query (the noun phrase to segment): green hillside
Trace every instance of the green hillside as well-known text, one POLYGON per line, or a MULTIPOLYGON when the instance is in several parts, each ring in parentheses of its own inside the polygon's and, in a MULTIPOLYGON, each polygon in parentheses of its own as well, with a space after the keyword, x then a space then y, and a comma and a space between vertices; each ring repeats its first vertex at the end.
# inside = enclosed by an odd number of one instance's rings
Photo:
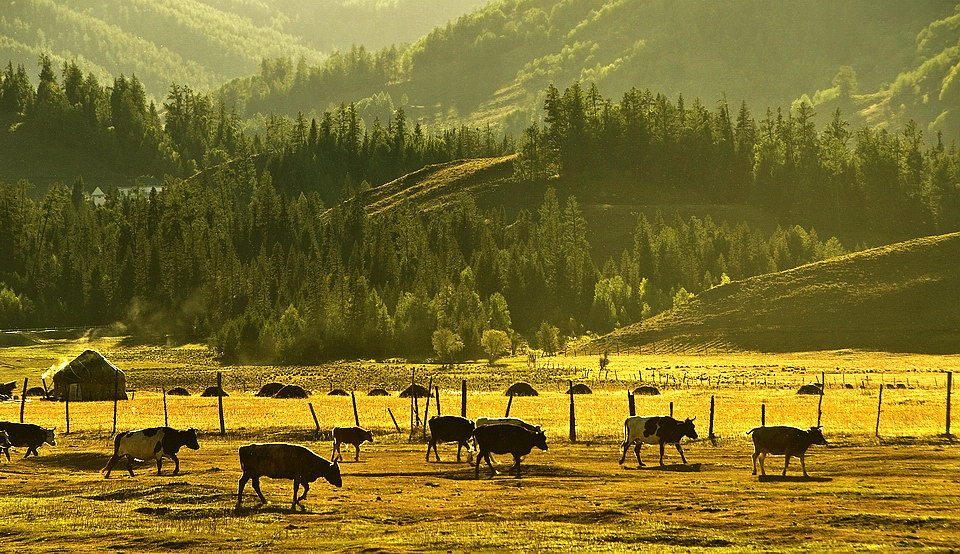
POLYGON ((824 350, 847 348, 899 352, 955 353, 960 351, 960 248, 960 232, 912 240, 715 287, 698 295, 687 304, 643 322, 622 328, 596 341, 591 347, 667 351, 739 350, 777 352, 824 350))
POLYGON ((918 34, 912 62, 895 76, 891 75, 892 81, 877 87, 865 87, 859 80, 859 73, 852 67, 843 68, 832 80, 832 87, 819 90, 811 97, 803 96, 801 100, 810 101, 821 115, 828 114, 839 108, 856 125, 899 127, 911 120, 919 122, 931 133, 943 133, 945 141, 960 139, 960 5, 950 16, 932 22, 918 34))
POLYGON ((897 3, 860 0, 841 2, 814 0, 804 2, 754 1, 704 2, 692 0, 568 0, 560 3, 544 0, 507 0, 491 4, 427 34, 395 59, 383 52, 337 60, 332 66, 317 66, 282 84, 270 73, 228 84, 223 90, 224 97, 247 116, 277 108, 320 112, 342 102, 376 102, 405 107, 408 115, 423 121, 501 122, 514 131, 523 126, 542 105, 542 92, 551 82, 562 88, 576 80, 596 83, 605 93, 616 97, 635 85, 660 92, 673 99, 683 95, 689 102, 698 97, 711 106, 724 96, 736 106, 743 99, 755 110, 788 105, 801 93, 828 84, 843 66, 853 67, 862 90, 876 90, 915 62, 916 36, 933 23, 954 13, 953 4, 936 0, 897 3))
POLYGON ((120 75, 136 75, 151 95, 162 100, 172 82, 202 90, 213 89, 229 79, 255 72, 262 60, 283 57, 316 65, 333 49, 348 49, 354 44, 366 44, 373 48, 413 41, 437 25, 441 25, 482 3, 477 0, 392 1, 362 0, 288 0, 269 2, 254 0, 169 0, 162 2, 143 0, 20 0, 0 3, 0 59, 33 68, 40 53, 46 53, 58 63, 75 61, 85 73, 92 72, 102 79, 120 75))

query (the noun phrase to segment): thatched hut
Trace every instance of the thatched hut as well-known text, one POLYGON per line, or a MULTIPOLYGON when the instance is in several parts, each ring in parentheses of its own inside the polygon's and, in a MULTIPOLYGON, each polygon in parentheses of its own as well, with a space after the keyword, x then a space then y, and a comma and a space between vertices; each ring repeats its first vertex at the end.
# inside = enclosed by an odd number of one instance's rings
POLYGON ((428 391, 426 387, 418 384, 412 384, 402 391, 399 395, 402 398, 408 398, 412 397, 419 398, 425 398, 430 396, 430 391, 428 391))
POLYGON ((222 388, 215 386, 209 386, 201 393, 201 397, 225 397, 229 396, 222 388))
POLYGON ((276 382, 272 382, 264 385, 260 390, 255 396, 260 397, 272 397, 284 387, 283 383, 276 382))
POLYGON ((645 385, 636 388, 633 392, 634 395, 644 395, 651 396, 660 395, 660 391, 657 387, 649 385, 645 385))
POLYGON ((123 372, 103 357, 100 353, 93 350, 86 350, 70 362, 64 365, 55 372, 53 376, 54 387, 52 395, 56 400, 84 401, 127 400, 125 376, 123 372))
POLYGON ((505 393, 505 396, 538 396, 538 392, 529 384, 524 382, 517 382, 510 386, 505 393))
POLYGON ((592 389, 584 383, 575 384, 567 390, 566 394, 592 394, 592 389))
POLYGON ((283 387, 275 393, 273 397, 282 399, 289 398, 309 398, 309 393, 299 385, 289 384, 283 387))
POLYGON ((328 395, 333 396, 349 396, 349 393, 342 389, 334 389, 329 392, 328 391, 328 395))
POLYGON ((180 396, 190 396, 189 391, 183 387, 176 387, 167 391, 167 395, 180 396))
POLYGON ((390 396, 390 393, 386 390, 382 388, 374 388, 368 392, 368 396, 390 396))

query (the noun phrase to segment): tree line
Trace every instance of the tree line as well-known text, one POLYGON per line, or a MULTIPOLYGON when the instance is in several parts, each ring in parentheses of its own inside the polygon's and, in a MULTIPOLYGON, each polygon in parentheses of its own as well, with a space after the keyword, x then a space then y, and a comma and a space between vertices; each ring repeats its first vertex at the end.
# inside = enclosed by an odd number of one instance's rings
POLYGON ((768 109, 761 119, 754 118, 745 102, 734 115, 724 99, 711 111, 698 98, 688 107, 681 95, 676 102, 648 90, 630 89, 617 104, 604 97, 595 85, 574 84, 562 91, 551 85, 545 95, 543 121, 523 130, 516 176, 523 180, 542 180, 555 175, 575 179, 600 174, 633 188, 655 186, 661 189, 682 191, 686 198, 704 203, 733 203, 754 205, 779 215, 784 220, 841 231, 862 230, 882 231, 890 237, 908 237, 960 229, 960 155, 956 144, 945 145, 940 132, 927 144, 917 123, 910 121, 899 131, 865 127, 853 130, 838 108, 823 130, 816 127, 812 108, 803 102, 790 111, 768 109))

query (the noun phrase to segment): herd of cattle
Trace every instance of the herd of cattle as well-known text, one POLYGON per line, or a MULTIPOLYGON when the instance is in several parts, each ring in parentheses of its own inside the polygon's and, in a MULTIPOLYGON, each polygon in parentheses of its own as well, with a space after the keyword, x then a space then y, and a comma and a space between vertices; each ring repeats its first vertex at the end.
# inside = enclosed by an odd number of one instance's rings
MULTIPOLYGON (((321 477, 336 487, 343 486, 339 465, 341 444, 354 445, 356 462, 359 458, 359 446, 365 442, 373 442, 372 433, 359 427, 338 427, 333 430, 334 442, 331 462, 303 446, 283 443, 251 444, 238 448, 242 475, 239 482, 236 510, 240 511, 245 484, 250 481, 262 504, 267 502, 260 490, 260 478, 292 479, 294 487, 291 509, 296 510, 309 491, 309 485, 321 477)), ((475 452, 475 477, 479 478, 480 460, 485 460, 493 474, 497 473, 491 462, 491 454, 512 455, 514 460, 512 471, 519 479, 521 459, 535 448, 547 451, 546 437, 541 428, 517 418, 479 418, 474 421, 459 416, 434 416, 429 421, 431 436, 426 453, 427 463, 432 449, 436 460, 440 460, 436 444, 457 442, 457 462, 461 461, 461 450, 467 449, 469 464, 475 452)), ((179 473, 180 465, 177 455, 181 448, 200 449, 195 429, 179 430, 168 427, 155 427, 124 432, 115 436, 113 453, 102 470, 107 478, 121 458, 127 457, 126 470, 133 476, 133 460, 155 460, 160 475, 164 456, 175 462, 174 476, 179 473)), ((624 463, 628 448, 633 444, 638 464, 644 466, 640 458, 640 449, 643 444, 660 445, 659 463, 662 467, 665 444, 674 444, 683 463, 687 463, 680 442, 685 437, 698 438, 692 418, 680 421, 668 416, 631 416, 625 420, 620 465, 624 463)), ((759 459, 761 474, 765 476, 764 459, 769 454, 785 456, 784 475, 792 457, 798 457, 805 477, 805 453, 812 444, 827 445, 820 427, 812 427, 807 430, 786 426, 757 427, 748 432, 754 441, 753 475, 759 459)), ((25 458, 32 453, 36 456, 42 444, 56 445, 55 431, 32 424, 0 422, 0 449, 10 461, 9 448, 27 447, 25 458)))

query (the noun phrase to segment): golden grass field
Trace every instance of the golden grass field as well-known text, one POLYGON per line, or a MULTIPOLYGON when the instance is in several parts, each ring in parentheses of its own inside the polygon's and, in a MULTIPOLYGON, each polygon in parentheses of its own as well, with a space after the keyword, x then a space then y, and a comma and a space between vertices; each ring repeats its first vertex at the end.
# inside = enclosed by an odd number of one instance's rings
MULTIPOLYGON (((133 399, 117 403, 117 430, 164 425, 164 390, 180 384, 195 394, 222 376, 229 397, 222 398, 226 433, 220 434, 217 398, 166 396, 168 425, 199 430, 201 450, 181 450, 181 475, 171 476, 173 461, 165 460, 162 476, 151 463, 135 464, 136 478, 116 470, 108 481, 99 471, 112 452, 113 402, 70 403, 70 434, 66 434, 65 404, 29 399, 24 406, 25 421, 58 428, 58 445, 41 447, 39 457, 21 458, 25 449, 13 449, 11 462, 0 462, 0 534, 5 548, 30 551, 91 550, 405 551, 602 550, 774 550, 952 549, 960 545, 960 452, 954 439, 943 436, 946 422, 945 372, 957 370, 959 356, 914 356, 848 351, 784 355, 612 356, 608 379, 598 379, 595 357, 555 357, 533 367, 517 358, 491 368, 481 363, 453 367, 357 361, 318 367, 221 367, 201 348, 124 347, 111 338, 93 342, 53 341, 33 346, 0 348, 0 382, 28 377, 32 386, 48 368, 92 346, 125 371, 133 399), (432 379, 441 388, 440 407, 444 414, 460 414, 460 380, 468 380, 468 417, 503 415, 508 401, 502 394, 508 384, 524 379, 542 392, 539 397, 514 397, 509 413, 544 426, 550 448, 525 457, 523 479, 481 471, 477 481, 472 466, 456 462, 453 445, 440 446, 441 463, 425 462, 421 432, 410 434, 410 401, 396 396, 416 372, 420 385, 432 379), (289 512, 292 482, 264 479, 263 490, 270 503, 260 508, 248 486, 242 513, 233 514, 239 470, 237 447, 251 442, 294 441, 330 457, 329 429, 354 422, 351 398, 325 395, 332 386, 355 391, 360 423, 374 431, 376 443, 363 445, 359 462, 346 450, 341 490, 319 481, 311 488, 304 513, 289 512), (752 444, 744 432, 760 424, 761 404, 766 406, 766 424, 815 425, 819 397, 795 395, 797 386, 827 377, 821 419, 829 447, 813 446, 807 458, 808 480, 800 477, 799 460, 792 460, 787 479, 751 476, 752 444), (624 467, 617 464, 628 405, 626 391, 642 383, 659 382, 661 396, 636 396, 637 414, 667 414, 672 402, 675 417, 695 417, 700 440, 683 443, 689 466, 681 465, 675 449, 667 446, 664 469, 657 466, 657 447, 642 448, 646 469, 638 469, 631 452, 624 467), (309 399, 254 398, 262 384, 275 380, 300 384, 315 391, 309 399), (577 443, 569 442, 569 380, 588 383, 595 394, 575 396, 577 443), (908 386, 884 390, 876 438, 878 389, 887 383, 908 386), (707 440, 711 397, 715 400, 714 442, 707 440), (367 390, 382 386, 394 392, 388 397, 367 397, 367 390), (318 435, 308 404, 312 405, 322 428, 318 435), (390 408, 402 430, 398 434, 386 408, 390 408)), ((19 421, 21 403, 0 402, 0 420, 19 421)), ((784 458, 770 456, 767 473, 779 474, 784 458)))

